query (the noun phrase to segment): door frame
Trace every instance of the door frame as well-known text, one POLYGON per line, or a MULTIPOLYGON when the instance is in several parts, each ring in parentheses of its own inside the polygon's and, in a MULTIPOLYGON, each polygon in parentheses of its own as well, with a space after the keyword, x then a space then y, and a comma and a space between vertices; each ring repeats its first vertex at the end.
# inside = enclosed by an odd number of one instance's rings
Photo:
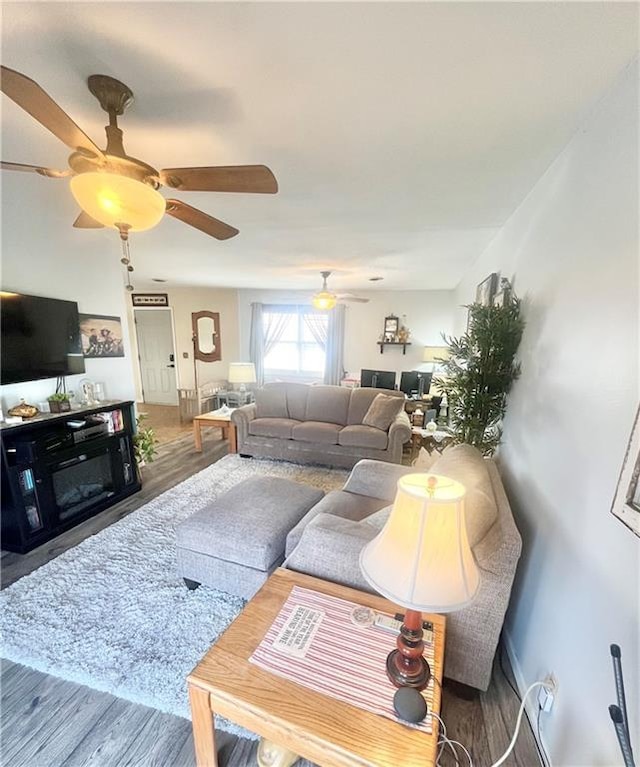
POLYGON ((137 312, 164 311, 168 311, 171 322, 171 334, 174 351, 175 365, 176 397, 176 401, 175 406, 179 406, 180 397, 179 393, 180 385, 180 374, 178 360, 177 338, 176 334, 173 307, 169 306, 165 307, 151 306, 145 307, 133 307, 134 330, 136 345, 136 352, 138 373, 140 384, 140 390, 142 394, 142 402, 146 404, 140 355, 139 351, 138 334, 136 315, 137 312))

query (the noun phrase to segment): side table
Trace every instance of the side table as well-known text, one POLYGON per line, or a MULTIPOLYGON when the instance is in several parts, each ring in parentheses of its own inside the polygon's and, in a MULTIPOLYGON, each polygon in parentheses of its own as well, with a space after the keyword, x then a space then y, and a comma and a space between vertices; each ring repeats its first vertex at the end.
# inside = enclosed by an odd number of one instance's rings
MULTIPOLYGON (((187 678, 190 699, 197 767, 217 767, 213 716, 214 712, 323 767, 433 767, 437 756, 438 724, 434 721, 433 731, 428 734, 298 685, 250 663, 249 659, 277 616, 292 588, 296 585, 367 606, 378 611, 394 614, 399 609, 386 599, 279 567, 209 651, 187 678)), ((439 683, 435 685, 433 711, 440 713, 446 619, 438 614, 424 617, 434 623, 435 661, 432 672, 439 683)), ((394 636, 389 634, 389 650, 394 648, 394 636)))
POLYGON ((231 420, 230 414, 222 415, 211 412, 195 416, 194 415, 193 422, 194 443, 196 452, 202 452, 202 439, 201 430, 202 426, 216 427, 221 429, 223 439, 228 439, 229 443, 229 453, 237 453, 237 437, 236 426, 231 420))
POLYGON ((434 432, 418 427, 412 427, 411 442, 411 460, 415 459, 420 447, 425 447, 429 454, 435 451, 442 453, 444 449, 453 443, 454 437, 447 431, 440 429, 434 432))

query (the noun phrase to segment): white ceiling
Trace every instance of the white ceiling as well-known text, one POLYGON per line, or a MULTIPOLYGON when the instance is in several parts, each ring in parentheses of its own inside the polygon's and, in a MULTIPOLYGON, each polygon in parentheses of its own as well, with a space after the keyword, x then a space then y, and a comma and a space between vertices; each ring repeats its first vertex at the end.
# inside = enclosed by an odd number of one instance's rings
MULTIPOLYGON (((1 61, 37 80, 100 145, 107 117, 84 86, 90 73, 112 74, 132 87, 137 100, 121 121, 127 151, 157 167, 257 163, 269 164, 281 184, 277 196, 188 193, 176 195, 241 229, 238 237, 220 243, 172 219, 131 239, 138 287, 159 276, 173 283, 249 287, 312 288, 322 267, 335 269, 334 288, 371 288, 368 277, 385 276, 377 288, 452 288, 577 129, 583 117, 636 53, 638 7, 633 3, 125 3, 4 3, 1 61)), ((2 177, 6 225, 33 230, 33 209, 39 212, 41 238, 80 255, 89 246, 119 252, 116 232, 72 230, 76 210, 66 182, 6 171, 2 177)), ((3 160, 66 167, 66 148, 3 96, 3 160)))

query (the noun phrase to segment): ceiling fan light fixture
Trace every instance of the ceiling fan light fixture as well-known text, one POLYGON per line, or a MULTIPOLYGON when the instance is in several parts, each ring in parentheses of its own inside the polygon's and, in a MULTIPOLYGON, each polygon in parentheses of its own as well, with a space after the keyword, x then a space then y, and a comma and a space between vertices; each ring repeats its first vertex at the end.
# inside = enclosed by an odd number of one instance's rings
POLYGON ((337 298, 335 294, 325 290, 323 290, 313 295, 312 302, 313 307, 318 310, 330 310, 334 308, 337 302, 337 298))
POLYGON ((79 205, 89 216, 105 226, 119 229, 123 223, 128 225, 128 231, 143 231, 152 228, 158 224, 164 215, 166 207, 165 198, 152 186, 127 176, 107 172, 91 171, 75 175, 70 182, 71 192, 79 205))

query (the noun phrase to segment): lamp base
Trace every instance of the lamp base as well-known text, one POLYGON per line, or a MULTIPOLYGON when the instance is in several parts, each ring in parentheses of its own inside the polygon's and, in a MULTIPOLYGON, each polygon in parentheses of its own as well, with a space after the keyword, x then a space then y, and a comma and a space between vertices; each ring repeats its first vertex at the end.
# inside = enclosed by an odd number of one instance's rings
POLYGON ((425 689, 428 684, 431 674, 429 665, 424 658, 418 659, 417 669, 413 669, 412 673, 408 673, 404 670, 403 663, 403 657, 399 650, 395 649, 387 657, 386 666, 387 674, 391 682, 397 687, 410 687, 419 690, 425 689))
POLYGON ((422 622, 422 615, 419 611, 408 609, 405 614, 403 622, 396 643, 397 648, 388 655, 386 663, 387 674, 391 682, 398 687, 410 687, 421 691, 427 686, 431 674, 429 666, 423 655, 424 648, 422 622))

